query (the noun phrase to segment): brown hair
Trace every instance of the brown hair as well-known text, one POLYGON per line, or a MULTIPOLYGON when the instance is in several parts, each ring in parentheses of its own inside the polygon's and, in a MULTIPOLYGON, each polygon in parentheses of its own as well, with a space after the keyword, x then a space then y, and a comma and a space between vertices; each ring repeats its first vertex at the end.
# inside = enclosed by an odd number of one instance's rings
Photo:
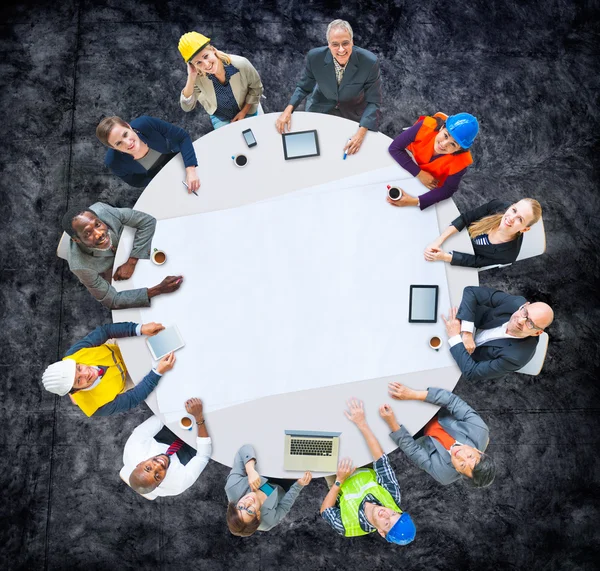
POLYGON ((255 515, 250 522, 246 523, 241 517, 236 503, 231 502, 228 504, 226 517, 228 528, 233 535, 241 537, 248 537, 254 534, 260 525, 260 514, 255 515))
MULTIPOLYGON (((472 239, 483 234, 487 234, 499 226, 504 213, 492 214, 470 224, 468 228, 469 235, 472 239)), ((528 202, 532 210, 533 218, 527 225, 528 227, 538 222, 542 214, 542 209, 540 204, 536 199, 526 198, 521 200, 528 202)))
POLYGON ((129 127, 128 123, 123 120, 117 116, 112 116, 110 117, 105 117, 98 125, 96 129, 96 135, 100 142, 106 146, 111 147, 108 141, 109 134, 115 126, 119 125, 123 127, 129 127))
MULTIPOLYGON (((210 44, 209 44, 199 51, 202 51, 207 48, 210 48, 222 62, 225 66, 231 64, 231 59, 229 55, 216 49, 215 47, 210 44)), ((205 73, 194 66, 197 72, 199 77, 205 77, 205 73)), ((197 53, 190 59, 189 64, 191 61, 197 55, 197 53)))

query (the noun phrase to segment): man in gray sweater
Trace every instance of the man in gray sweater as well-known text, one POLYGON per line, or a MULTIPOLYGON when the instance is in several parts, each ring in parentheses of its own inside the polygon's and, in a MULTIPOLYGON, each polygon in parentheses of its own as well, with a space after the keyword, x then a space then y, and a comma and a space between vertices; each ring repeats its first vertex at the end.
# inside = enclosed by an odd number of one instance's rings
POLYGON ((72 237, 69 246, 68 263, 71 270, 94 297, 108 309, 120 309, 140 307, 148 307, 152 297, 178 290, 183 279, 183 276, 168 276, 159 284, 150 288, 142 288, 118 292, 110 283, 112 277, 116 280, 126 280, 132 276, 139 259, 149 259, 151 244, 155 229, 156 221, 152 216, 129 208, 116 208, 104 203, 98 202, 85 209, 71 209, 64 216, 62 222, 63 230, 72 237), (136 231, 132 249, 128 259, 112 276, 115 254, 125 226, 134 227, 136 231))

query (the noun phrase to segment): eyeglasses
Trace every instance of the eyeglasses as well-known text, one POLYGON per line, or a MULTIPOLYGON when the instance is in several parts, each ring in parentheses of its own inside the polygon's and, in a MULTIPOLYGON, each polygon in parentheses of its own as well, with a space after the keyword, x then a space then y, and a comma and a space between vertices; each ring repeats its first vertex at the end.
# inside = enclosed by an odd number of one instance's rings
POLYGON ((342 47, 345 49, 346 49, 350 46, 352 42, 347 40, 345 42, 344 40, 341 44, 338 42, 332 42, 329 44, 332 48, 337 49, 341 46, 342 47))
POLYGON ((543 331, 543 329, 535 325, 533 321, 529 319, 528 312, 526 307, 529 303, 526 303, 519 308, 519 313, 522 317, 526 318, 526 325, 528 329, 532 330, 536 330, 543 331))
POLYGON ((236 506, 238 510, 242 511, 246 511, 249 515, 254 516, 256 515, 256 512, 251 508, 246 507, 241 505, 237 505, 239 506, 236 506))

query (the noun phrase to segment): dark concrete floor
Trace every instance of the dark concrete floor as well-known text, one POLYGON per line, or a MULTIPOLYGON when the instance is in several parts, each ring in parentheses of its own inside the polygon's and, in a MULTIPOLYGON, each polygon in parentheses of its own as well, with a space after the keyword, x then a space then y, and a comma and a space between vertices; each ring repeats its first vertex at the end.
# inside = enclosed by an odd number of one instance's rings
POLYGON ((364 569, 592 569, 599 554, 597 499, 599 495, 597 348, 599 259, 598 190, 599 7, 597 2, 476 0, 304 2, 267 0, 215 2, 48 0, 6 4, 0 9, 3 133, 1 160, 0 315, 2 319, 0 370, 1 498, 0 567, 4 569, 189 569, 225 570, 364 569), (183 114, 177 100, 186 75, 176 47, 179 35, 194 28, 210 36, 218 47, 248 57, 261 73, 267 96, 266 111, 284 108, 309 48, 324 44, 325 25, 336 16, 348 19, 355 26, 355 43, 380 55, 384 85, 383 132, 393 136, 423 113, 471 111, 481 120, 481 134, 474 146, 475 162, 455 199, 461 209, 494 198, 535 197, 543 203, 548 249, 544 256, 480 275, 482 284, 550 303, 556 310, 547 360, 541 376, 506 375, 502 380, 458 385, 456 391, 484 416, 492 431, 490 450, 500 466, 497 481, 490 489, 475 491, 460 483, 444 488, 409 464, 400 452, 391 455, 403 489, 403 504, 418 524, 417 540, 408 547, 392 547, 376 536, 349 540, 336 536, 317 516, 326 487, 320 479, 306 489, 287 518, 274 531, 244 540, 229 535, 224 521, 226 468, 212 461, 195 486, 182 497, 149 502, 132 494, 118 479, 123 444, 133 428, 149 415, 147 407, 115 418, 89 420, 41 388, 40 373, 74 341, 111 316, 78 283, 55 254, 61 215, 72 202, 104 200, 119 206, 132 206, 139 193, 109 174, 102 165, 103 150, 93 134, 100 116, 116 113, 128 119, 147 113, 185 127, 195 139, 210 130, 204 113, 183 114))

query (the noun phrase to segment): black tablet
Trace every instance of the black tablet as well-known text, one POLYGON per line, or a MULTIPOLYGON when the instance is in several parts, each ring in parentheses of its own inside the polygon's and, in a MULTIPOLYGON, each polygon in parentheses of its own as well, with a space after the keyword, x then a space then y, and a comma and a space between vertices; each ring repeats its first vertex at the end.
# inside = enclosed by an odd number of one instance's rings
POLYGON ((320 154, 318 139, 316 130, 310 130, 301 132, 287 133, 282 135, 284 154, 285 160, 319 156, 320 154))
POLYGON ((438 285, 410 285, 409 315, 409 323, 437 323, 438 290, 438 285))

